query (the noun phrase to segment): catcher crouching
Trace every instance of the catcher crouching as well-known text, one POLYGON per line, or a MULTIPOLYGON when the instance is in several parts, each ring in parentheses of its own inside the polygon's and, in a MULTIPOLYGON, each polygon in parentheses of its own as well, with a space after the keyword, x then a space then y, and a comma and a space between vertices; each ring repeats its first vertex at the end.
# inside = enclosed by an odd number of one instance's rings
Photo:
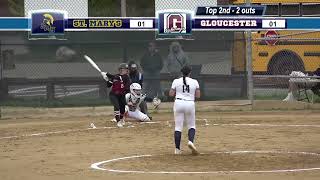
POLYGON ((142 89, 140 84, 136 83, 132 83, 130 86, 130 93, 128 93, 125 95, 126 103, 126 107, 125 112, 126 117, 132 118, 139 121, 144 122, 152 120, 148 117, 148 115, 141 112, 139 108, 139 106, 142 102, 146 101, 148 102, 152 102, 155 107, 157 107, 160 105, 161 101, 158 97, 152 98, 148 97, 144 94, 142 94, 142 89))

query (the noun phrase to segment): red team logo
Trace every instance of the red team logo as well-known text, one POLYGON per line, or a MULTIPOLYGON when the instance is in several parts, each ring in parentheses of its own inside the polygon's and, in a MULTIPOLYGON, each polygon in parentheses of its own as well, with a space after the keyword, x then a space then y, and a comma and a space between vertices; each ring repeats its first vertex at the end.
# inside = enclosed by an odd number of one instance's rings
POLYGON ((165 33, 186 33, 186 18, 185 14, 175 13, 171 13, 166 16, 165 31, 165 33))

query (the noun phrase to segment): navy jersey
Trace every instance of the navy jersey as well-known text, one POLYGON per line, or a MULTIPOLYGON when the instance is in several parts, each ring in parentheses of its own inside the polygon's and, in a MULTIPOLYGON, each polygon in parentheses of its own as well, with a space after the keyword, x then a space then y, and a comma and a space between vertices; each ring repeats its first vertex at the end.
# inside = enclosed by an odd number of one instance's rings
POLYGON ((131 82, 132 83, 137 83, 141 85, 142 88, 143 80, 143 74, 139 72, 135 72, 137 73, 131 73, 129 74, 131 82))

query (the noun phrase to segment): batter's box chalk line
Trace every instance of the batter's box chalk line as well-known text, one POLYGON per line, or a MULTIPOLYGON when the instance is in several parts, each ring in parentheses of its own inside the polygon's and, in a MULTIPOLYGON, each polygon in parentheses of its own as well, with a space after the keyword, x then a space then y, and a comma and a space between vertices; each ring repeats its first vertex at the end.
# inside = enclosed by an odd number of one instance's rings
MULTIPOLYGON (((97 170, 112 172, 117 173, 127 173, 148 174, 217 174, 238 173, 283 173, 292 172, 311 171, 320 170, 320 167, 295 169, 297 168, 289 169, 285 169, 263 170, 241 170, 219 171, 158 171, 136 170, 121 170, 101 167, 101 166, 112 163, 113 162, 117 162, 126 160, 131 159, 135 159, 149 157, 161 156, 162 154, 158 155, 138 155, 116 158, 107 160, 91 164, 90 168, 97 170)), ((316 153, 308 152, 292 152, 270 151, 226 151, 222 152, 214 152, 211 154, 247 154, 251 153, 260 154, 294 154, 307 155, 320 157, 320 154, 316 153)), ((204 155, 206 153, 200 153, 204 155)))

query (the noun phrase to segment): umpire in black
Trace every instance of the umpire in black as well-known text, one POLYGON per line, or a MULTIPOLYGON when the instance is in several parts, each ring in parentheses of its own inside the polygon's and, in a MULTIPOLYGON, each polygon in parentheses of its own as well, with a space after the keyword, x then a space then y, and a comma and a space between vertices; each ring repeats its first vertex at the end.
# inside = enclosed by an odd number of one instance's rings
MULTIPOLYGON (((128 64, 129 68, 129 76, 132 84, 133 83, 137 83, 141 85, 142 88, 143 86, 143 74, 138 70, 138 66, 134 61, 130 61, 128 64)), ((139 108, 140 106, 140 111, 145 114, 148 115, 148 116, 151 120, 153 118, 149 116, 147 104, 146 101, 142 101, 144 102, 141 102, 139 108)))

